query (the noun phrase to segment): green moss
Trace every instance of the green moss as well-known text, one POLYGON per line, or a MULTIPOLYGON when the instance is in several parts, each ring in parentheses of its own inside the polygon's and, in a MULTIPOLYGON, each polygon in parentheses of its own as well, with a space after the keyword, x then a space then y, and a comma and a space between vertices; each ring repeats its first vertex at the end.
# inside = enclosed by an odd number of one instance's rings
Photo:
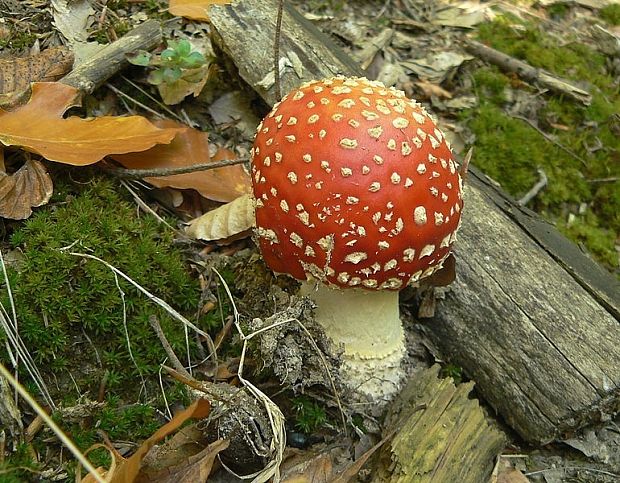
POLYGON ((482 41, 495 48, 554 74, 579 82, 587 81, 593 102, 587 107, 573 100, 551 93, 538 101, 541 105, 537 115, 538 127, 552 136, 557 143, 551 142, 523 120, 511 117, 503 111, 506 100, 505 91, 511 79, 493 67, 483 67, 473 73, 476 91, 480 99, 479 107, 462 113, 462 118, 476 136, 475 164, 493 178, 500 182, 506 191, 519 198, 538 180, 537 169, 542 168, 548 176, 548 186, 537 197, 531 206, 553 222, 571 238, 585 247, 602 263, 611 269, 618 269, 618 258, 614 245, 616 233, 620 232, 620 191, 617 183, 600 183, 595 180, 620 177, 620 122, 617 117, 620 107, 620 89, 606 69, 604 56, 576 42, 560 45, 557 39, 548 35, 539 27, 529 24, 519 24, 514 18, 502 17, 496 21, 480 26, 479 36, 482 41), (588 215, 570 226, 566 226, 567 212, 576 213, 578 205, 586 203, 588 215), (559 147, 557 142, 573 152, 574 156, 559 147))
POLYGON ((15 50, 19 50, 28 48, 32 46, 35 42, 37 38, 37 34, 31 32, 18 30, 20 29, 11 28, 11 34, 5 39, 0 40, 0 49, 4 49, 7 48, 15 50))
POLYGON ((295 428, 301 432, 309 434, 317 430, 327 422, 327 415, 325 409, 315 401, 305 396, 300 396, 293 399, 293 408, 296 412, 295 419, 295 428))
MULTIPOLYGON (((23 250, 24 260, 18 270, 12 270, 10 274, 17 309, 21 335, 40 367, 67 376, 70 371, 81 390, 96 391, 104 373, 108 372, 109 391, 137 393, 140 373, 146 377, 155 373, 166 356, 148 321, 150 315, 157 316, 172 346, 178 354, 185 354, 185 347, 183 327, 123 279, 118 282, 125 296, 125 308, 112 271, 99 262, 71 255, 61 248, 72 245, 71 251, 91 254, 101 258, 127 274, 130 278, 191 318, 198 308, 200 291, 196 280, 192 278, 184 262, 183 254, 172 246, 172 233, 163 230, 151 216, 137 216, 134 205, 121 197, 109 181, 95 180, 76 196, 58 187, 54 199, 70 199, 39 211, 11 235, 12 246, 23 250), (127 328, 135 363, 131 359, 123 325, 123 310, 127 313, 127 328), (95 351, 102 362, 99 367, 95 351)), ((64 396, 69 400, 78 395, 68 383, 64 396)), ((197 321, 206 328, 205 320, 197 321)))
POLYGON ((612 25, 620 25, 620 4, 610 4, 599 10, 599 15, 601 19, 612 25))

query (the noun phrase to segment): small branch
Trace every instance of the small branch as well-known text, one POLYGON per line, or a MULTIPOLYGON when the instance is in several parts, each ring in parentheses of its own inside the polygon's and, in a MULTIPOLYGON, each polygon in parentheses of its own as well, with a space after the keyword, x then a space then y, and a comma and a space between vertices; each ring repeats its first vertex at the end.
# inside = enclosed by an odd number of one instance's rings
POLYGON ((151 50, 161 42, 162 36, 160 23, 155 20, 149 20, 130 31, 120 39, 104 47, 60 80, 63 83, 77 88, 84 93, 89 94, 111 77, 127 65, 126 55, 139 50, 151 50))
POLYGON ((175 175, 209 170, 242 164, 249 160, 245 158, 205 162, 193 165, 173 168, 134 169, 130 169, 115 167, 104 167, 105 170, 111 174, 123 178, 128 178, 137 179, 149 177, 154 177, 175 175))
POLYGON ((167 339, 162 329, 158 319, 154 314, 149 317, 149 323, 154 330, 171 362, 171 363, 175 370, 187 378, 192 380, 192 377, 179 360, 167 339))
POLYGON ((515 73, 525 80, 531 83, 538 83, 545 87, 557 93, 566 95, 586 105, 591 103, 592 97, 590 93, 581 89, 567 80, 554 76, 545 70, 536 68, 520 60, 478 42, 471 40, 465 40, 465 49, 470 53, 480 58, 485 61, 498 66, 503 70, 511 73, 515 73))
POLYGON ((581 157, 573 151, 563 145, 554 139, 548 134, 543 131, 530 120, 522 116, 515 114, 509 114, 512 118, 518 119, 528 124, 546 139, 580 162, 585 166, 587 166, 587 162, 581 157))
POLYGON ((276 24, 275 30, 274 47, 274 77, 276 101, 280 101, 281 97, 281 87, 279 67, 279 57, 281 30, 283 10, 283 0, 279 0, 278 5, 276 24))
POLYGON ((537 196, 540 191, 548 184, 548 179, 545 172, 540 168, 537 170, 540 178, 538 182, 521 198, 517 202, 520 206, 524 206, 537 196))

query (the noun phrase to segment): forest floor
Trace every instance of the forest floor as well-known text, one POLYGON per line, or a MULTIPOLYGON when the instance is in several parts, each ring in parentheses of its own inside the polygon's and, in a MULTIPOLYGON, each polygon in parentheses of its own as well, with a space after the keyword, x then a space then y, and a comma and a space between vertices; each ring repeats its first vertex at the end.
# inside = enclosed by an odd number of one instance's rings
MULTIPOLYGON (((30 216, 12 216, 20 202, 0 198, 0 233, 7 283, 1 299, 8 315, 14 306, 23 345, 38 370, 33 377, 20 365, 20 379, 28 391, 41 401, 83 452, 100 442, 115 447, 119 457, 129 455, 193 399, 183 378, 172 379, 160 365, 172 365, 165 344, 193 369, 192 376, 237 387, 241 363, 246 377, 278 405, 286 420, 289 470, 305 462, 305 478, 326 469, 326 460, 318 458, 323 448, 346 447, 328 465, 343 468, 350 464, 350 453, 359 456, 380 440, 379 424, 353 411, 345 413, 350 436, 343 437, 338 408, 315 387, 285 387, 261 358, 260 347, 250 344, 245 360, 242 334, 235 326, 237 312, 246 330, 256 318, 266 319, 291 301, 287 294, 294 283, 268 272, 250 238, 228 240, 226 244, 193 241, 183 230, 184 223, 249 190, 249 178, 239 165, 217 175, 192 175, 181 187, 169 181, 125 181, 98 165, 44 162, 51 179, 27 186, 40 198, 30 216), (155 295, 204 332, 192 333, 162 305, 152 304, 155 295), (127 281, 90 255, 110 263, 134 282, 127 281), (157 321, 165 334, 165 343, 155 335, 157 321), (217 346, 217 360, 207 357, 217 346)), ((365 1, 313 0, 291 3, 366 69, 368 76, 401 89, 430 108, 458 152, 474 147, 473 163, 511 195, 538 213, 612 273, 620 274, 620 4, 605 1, 425 2, 410 0, 365 1), (588 94, 587 98, 548 91, 475 56, 463 48, 463 38, 474 39, 565 80, 588 94)), ((267 109, 262 101, 227 70, 226 61, 210 46, 210 23, 171 16, 165 0, 78 0, 72 5, 86 10, 80 25, 62 14, 63 1, 0 0, 0 81, 7 82, 10 62, 66 43, 70 32, 80 45, 111 43, 148 18, 163 22, 164 41, 184 41, 203 55, 181 87, 151 56, 135 60, 69 112, 78 116, 135 115, 176 118, 209 135, 199 142, 208 157, 248 159, 256 125, 267 109)), ((534 447, 527 445, 501 421, 495 421, 510 440, 496 468, 502 482, 618 481, 620 470, 620 420, 612 420, 565 443, 534 447)), ((12 390, 0 384, 1 399, 0 481, 74 481, 77 465, 35 412, 24 403, 10 404, 12 390)), ((2 157, 7 177, 38 156, 8 147, 2 157)), ((113 459, 103 445, 87 454, 95 466, 109 467, 113 459)), ((468 378, 460 368, 446 363, 441 373, 459 383, 468 378)), ((210 481, 236 481, 216 461, 210 481)), ((6 364, 16 357, 7 342, 0 351, 0 359, 6 364)), ((255 471, 265 460, 248 456, 246 472, 255 471)), ((434 360, 420 343, 420 364, 429 366, 434 360)), ((74 51, 77 58, 88 58, 88 47, 74 51)))

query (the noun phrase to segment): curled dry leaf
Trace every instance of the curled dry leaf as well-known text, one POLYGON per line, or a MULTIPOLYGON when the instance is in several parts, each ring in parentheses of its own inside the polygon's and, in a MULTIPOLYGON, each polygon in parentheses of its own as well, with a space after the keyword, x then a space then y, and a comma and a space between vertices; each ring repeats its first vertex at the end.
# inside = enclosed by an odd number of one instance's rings
POLYGON ((52 181, 44 165, 39 160, 28 160, 18 171, 11 175, 4 173, 0 173, 0 217, 19 220, 28 218, 32 212, 32 207, 40 206, 48 202, 53 192, 53 186, 52 181))
POLYGON ((188 18, 193 20, 208 21, 209 17, 207 12, 209 7, 214 4, 223 5, 231 3, 232 0, 170 0, 169 5, 169 10, 171 14, 188 18))
POLYGON ((59 83, 33 83, 32 94, 29 102, 10 111, 0 109, 0 142, 7 146, 18 146, 30 152, 37 153, 49 160, 80 166, 96 163, 107 155, 147 150, 157 144, 165 144, 170 142, 181 129, 175 128, 160 129, 141 116, 131 116, 123 117, 107 116, 91 119, 83 119, 75 117, 63 118, 65 111, 73 106, 79 105, 79 91, 73 87, 59 83))
POLYGON ((191 236, 195 238, 207 241, 228 239, 232 237, 238 238, 243 234, 249 231, 255 224, 255 208, 253 196, 248 193, 239 197, 233 201, 208 212, 201 216, 191 221, 186 231, 191 236))
MULTIPOLYGON (((127 168, 134 169, 179 168, 209 161, 209 149, 207 133, 202 132, 171 120, 160 120, 153 123, 162 128, 177 128, 181 130, 170 144, 156 146, 144 152, 119 155, 110 156, 127 168)), ((216 201, 229 202, 241 195, 251 192, 251 185, 249 176, 241 165, 236 165, 216 169, 199 171, 191 173, 144 178, 150 183, 157 187, 171 187, 179 189, 194 189, 206 198, 216 201)), ((232 151, 220 149, 211 160, 233 159, 235 155, 232 151)))
POLYGON ((0 104, 10 105, 27 90, 32 82, 52 82, 58 80, 71 70, 74 59, 73 53, 65 47, 51 47, 39 53, 23 57, 0 59, 0 104))

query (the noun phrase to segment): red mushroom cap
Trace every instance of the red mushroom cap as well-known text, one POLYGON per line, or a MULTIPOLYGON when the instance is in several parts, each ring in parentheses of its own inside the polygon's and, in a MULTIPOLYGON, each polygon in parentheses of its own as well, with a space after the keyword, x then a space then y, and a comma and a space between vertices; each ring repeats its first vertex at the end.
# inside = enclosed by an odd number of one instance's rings
POLYGON ((450 147, 435 122, 420 104, 406 98, 403 92, 366 79, 338 77, 307 83, 283 98, 259 125, 252 151, 252 167, 258 242, 267 265, 276 272, 287 273, 300 280, 313 277, 331 285, 372 289, 399 289, 408 283, 431 275, 449 255, 459 223, 462 204, 462 183, 450 147))

